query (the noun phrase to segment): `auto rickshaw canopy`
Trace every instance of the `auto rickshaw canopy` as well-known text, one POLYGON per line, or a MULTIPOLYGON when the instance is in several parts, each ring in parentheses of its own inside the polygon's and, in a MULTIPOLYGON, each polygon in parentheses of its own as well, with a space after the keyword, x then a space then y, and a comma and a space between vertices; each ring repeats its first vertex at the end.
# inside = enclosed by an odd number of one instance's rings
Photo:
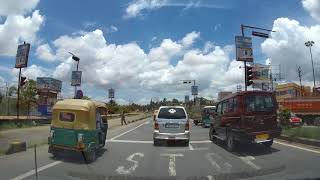
POLYGON ((65 99, 67 100, 58 101, 53 107, 53 113, 52 118, 51 125, 55 127, 74 129, 92 130, 96 129, 96 109, 98 104, 97 104, 93 101, 89 100, 75 99, 65 99))

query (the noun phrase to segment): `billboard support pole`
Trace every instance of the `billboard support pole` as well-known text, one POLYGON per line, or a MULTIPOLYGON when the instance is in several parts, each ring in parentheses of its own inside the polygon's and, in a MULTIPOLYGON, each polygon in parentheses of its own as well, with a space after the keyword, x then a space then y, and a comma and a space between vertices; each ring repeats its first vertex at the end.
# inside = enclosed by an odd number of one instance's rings
MULTIPOLYGON (((77 88, 77 86, 74 86, 74 98, 76 98, 77 88)), ((78 71, 79 63, 79 61, 77 61, 77 66, 76 71, 78 71)))
MULTIPOLYGON (((196 105, 196 95, 194 95, 194 105, 196 105)), ((193 86, 195 86, 195 80, 193 80, 193 86)))
MULTIPOLYGON (((245 84, 244 82, 245 87, 245 91, 247 91, 247 72, 246 74, 247 64, 245 60, 244 62, 244 70, 245 74, 244 72, 245 78, 245 84)), ((244 36, 244 27, 242 23, 241 25, 241 34, 243 38, 244 36)))

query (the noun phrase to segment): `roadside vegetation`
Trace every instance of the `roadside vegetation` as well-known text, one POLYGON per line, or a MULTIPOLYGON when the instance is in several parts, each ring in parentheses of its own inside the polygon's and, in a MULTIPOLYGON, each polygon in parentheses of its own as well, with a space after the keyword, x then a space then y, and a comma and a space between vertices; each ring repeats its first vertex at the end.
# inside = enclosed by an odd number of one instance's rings
POLYGON ((316 126, 303 126, 301 127, 285 129, 283 131, 283 135, 285 135, 293 138, 297 137, 301 137, 304 138, 320 140, 320 127, 316 126))

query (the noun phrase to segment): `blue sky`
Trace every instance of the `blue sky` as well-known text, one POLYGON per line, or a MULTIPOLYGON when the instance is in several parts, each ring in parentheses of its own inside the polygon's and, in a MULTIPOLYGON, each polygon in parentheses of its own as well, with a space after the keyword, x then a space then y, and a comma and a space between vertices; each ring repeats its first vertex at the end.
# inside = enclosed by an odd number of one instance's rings
MULTIPOLYGON (((123 46, 132 43, 136 44, 148 58, 152 49, 161 48, 164 39, 170 39, 173 45, 179 44, 188 33, 195 32, 199 33, 191 45, 169 57, 169 67, 174 69, 179 62, 183 62, 185 56, 190 52, 204 49, 205 44, 209 42, 213 44, 212 51, 218 46, 223 49, 234 44, 234 36, 240 34, 240 23, 273 29, 275 20, 282 17, 300 22, 299 26, 316 26, 318 22, 316 18, 312 18, 309 11, 303 6, 301 0, 280 1, 276 0, 257 1, 253 0, 209 0, 154 0, 88 1, 67 1, 57 0, 53 1, 45 0, 33 0, 31 7, 25 7, 25 11, 13 11, 16 13, 10 13, 10 9, 0 10, 1 19, 0 24, 5 24, 8 18, 17 14, 26 18, 38 9, 43 19, 38 30, 33 33, 34 37, 30 57, 29 66, 36 65, 35 69, 40 68, 42 72, 38 73, 50 76, 61 77, 54 74, 58 66, 63 66, 70 58, 67 54, 69 49, 65 49, 66 55, 61 55, 61 47, 67 47, 54 41, 64 36, 76 39, 98 29, 102 31, 106 46, 110 45, 123 46), (45 60, 35 52, 42 44, 47 44, 53 56, 52 60, 45 60), (128 17, 128 8, 133 4, 145 4, 141 10, 128 17), (157 7, 152 7, 152 3, 156 3, 157 7)), ((157 86, 152 86, 148 83, 143 86, 144 79, 139 78, 137 84, 129 87, 119 86, 119 91, 123 94, 119 97, 123 102, 131 100, 145 102, 141 99, 149 99, 155 96, 163 97, 168 96, 173 98, 180 89, 184 94, 186 91, 176 87, 170 90, 171 94, 157 93, 157 86), (130 97, 130 93, 139 89, 146 92, 138 97, 130 97)), ((120 82, 110 80, 102 83, 92 82, 82 85, 89 95, 102 99, 105 95, 105 89, 120 82)), ((14 55, 0 54, 0 77, 6 81, 13 81, 13 73, 9 73, 14 65, 14 55)), ((263 52, 261 48, 264 39, 254 38, 254 47, 255 63, 265 63, 266 59, 272 57, 267 53, 263 52)), ((214 94, 219 90, 229 89, 242 82, 220 85, 222 83, 214 82, 224 88, 213 89, 211 85, 202 87, 203 95, 214 94)), ((228 59, 225 71, 229 71, 235 56, 234 50, 226 53, 228 59)), ((27 38, 23 35, 17 35, 20 43, 27 38)), ((68 86, 69 82, 63 77, 64 86, 68 86)), ((81 53, 81 47, 73 47, 72 48, 81 53)), ((173 82, 162 82, 164 86, 173 82)), ((209 83, 207 81, 201 82, 203 78, 199 77, 201 83, 209 83)), ((70 87, 64 87, 65 91, 69 91, 70 87)), ((144 73, 139 70, 137 76, 144 73)), ((245 33, 250 36, 250 29, 245 33)), ((207 55, 202 50, 200 54, 207 55)), ((163 74, 162 69, 158 73, 163 74)), ((171 72, 172 75, 178 72, 171 72)), ((122 65, 126 69, 126 64, 122 65)), ((91 61, 87 59, 83 61, 91 61)))

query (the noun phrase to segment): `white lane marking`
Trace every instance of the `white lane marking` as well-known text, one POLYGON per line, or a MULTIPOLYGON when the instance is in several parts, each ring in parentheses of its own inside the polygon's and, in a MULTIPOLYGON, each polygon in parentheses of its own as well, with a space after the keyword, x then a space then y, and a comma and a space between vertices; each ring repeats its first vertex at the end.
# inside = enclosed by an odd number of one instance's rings
POLYGON ((197 141, 191 141, 189 142, 195 144, 200 143, 198 144, 205 143, 212 143, 212 141, 208 140, 201 140, 197 141))
POLYGON ((150 122, 151 121, 147 121, 143 124, 149 124, 150 122))
POLYGON ((221 172, 221 168, 214 160, 211 155, 215 153, 209 153, 205 155, 207 156, 206 157, 216 171, 219 173, 221 172))
POLYGON ((107 141, 113 140, 122 136, 140 127, 146 124, 144 123, 141 124, 129 130, 118 135, 113 137, 114 138, 112 138, 107 141))
POLYGON ((178 152, 185 151, 183 152, 192 151, 201 151, 210 149, 208 148, 204 148, 206 147, 202 148, 195 148, 192 150, 184 148, 178 149, 167 149, 164 151, 171 152, 178 152))
POLYGON ((116 170, 117 173, 123 175, 131 174, 131 173, 135 171, 135 170, 138 166, 138 161, 132 159, 136 156, 142 157, 143 159, 144 155, 145 154, 138 152, 136 153, 134 153, 127 158, 125 159, 128 161, 133 163, 133 167, 132 165, 131 167, 127 169, 126 170, 124 166, 119 166, 116 170))
MULTIPOLYGON (((221 168, 222 172, 226 173, 230 173, 232 168, 232 165, 224 160, 221 156, 215 153, 208 153, 207 156, 213 157, 220 162, 223 162, 223 166, 222 170, 221 168)), ((209 160, 210 162, 210 159, 209 160)))
POLYGON ((110 140, 107 142, 113 142, 128 143, 136 143, 147 144, 151 144, 154 142, 152 141, 142 141, 136 140, 138 141, 132 140, 110 140))
POLYGON ((262 169, 261 168, 261 167, 253 163, 253 162, 251 161, 256 159, 252 156, 243 156, 245 157, 240 157, 240 158, 242 161, 256 170, 262 169))
MULTIPOLYGON (((107 140, 107 142, 112 142, 127 143, 136 143, 147 144, 151 144, 154 142, 152 141, 133 140, 118 140, 114 138, 107 140)), ((205 141, 190 141, 189 145, 190 143, 197 144, 201 144, 212 143, 210 140, 209 142, 204 140, 205 141)), ((201 149, 200 147, 199 149, 201 149)))
POLYGON ((318 151, 306 148, 293 145, 282 142, 276 141, 273 142, 275 143, 286 146, 296 148, 298 149, 307 151, 315 153, 320 154, 320 151, 318 151))
MULTIPOLYGON (((35 169, 34 169, 32 170, 31 170, 25 173, 11 179, 12 180, 21 180, 31 176, 35 174, 35 169)), ((39 168, 38 167, 38 172, 40 172, 44 170, 59 164, 63 162, 61 161, 57 161, 53 162, 49 164, 43 166, 39 168)))
POLYGON ((168 156, 169 158, 169 166, 168 173, 169 171, 169 176, 176 176, 176 157, 183 157, 184 155, 180 153, 181 154, 161 154, 161 156, 168 156))
POLYGON ((192 147, 191 143, 189 143, 189 148, 191 151, 194 150, 193 145, 192 147))

